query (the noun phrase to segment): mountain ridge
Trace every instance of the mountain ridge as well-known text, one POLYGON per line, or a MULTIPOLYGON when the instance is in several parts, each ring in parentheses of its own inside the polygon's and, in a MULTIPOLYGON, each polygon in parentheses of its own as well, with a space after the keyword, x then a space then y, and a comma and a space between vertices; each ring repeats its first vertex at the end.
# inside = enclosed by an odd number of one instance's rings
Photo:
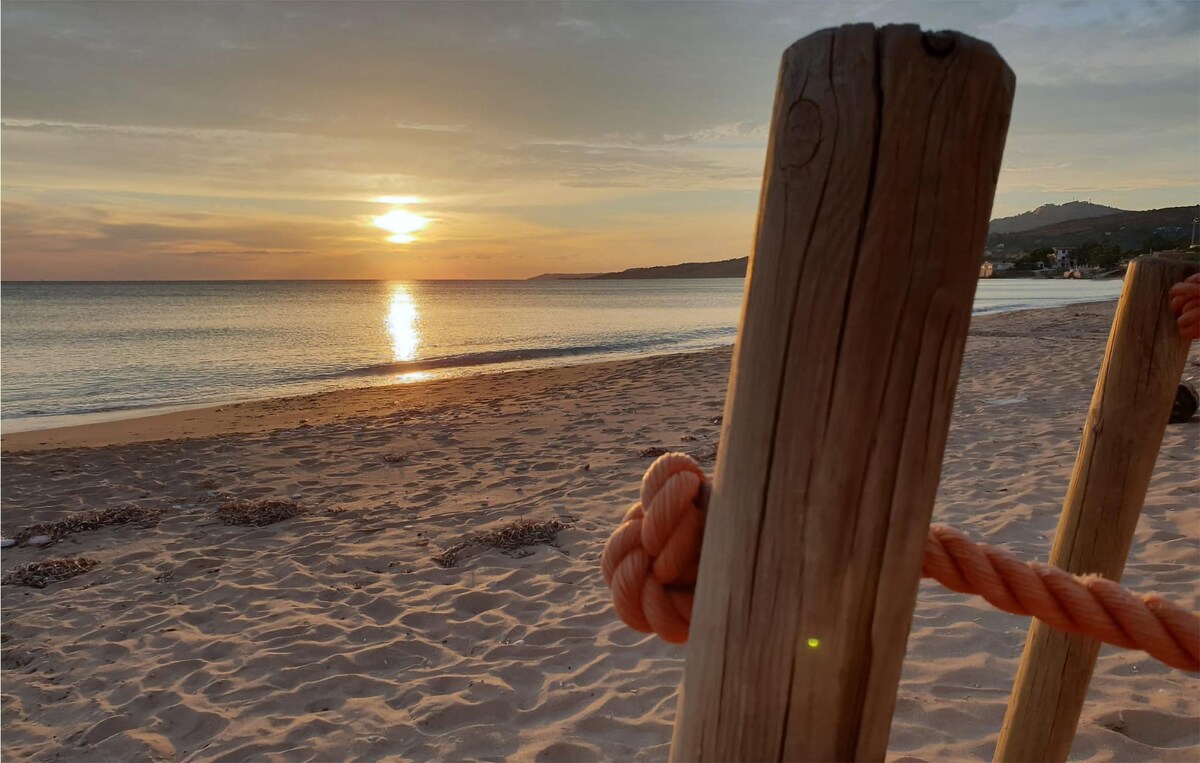
POLYGON ((1008 217, 993 219, 989 224, 989 234, 1001 234, 1022 232, 1062 222, 1110 215, 1130 211, 1087 202, 1073 201, 1062 204, 1044 204, 1032 210, 1008 217))

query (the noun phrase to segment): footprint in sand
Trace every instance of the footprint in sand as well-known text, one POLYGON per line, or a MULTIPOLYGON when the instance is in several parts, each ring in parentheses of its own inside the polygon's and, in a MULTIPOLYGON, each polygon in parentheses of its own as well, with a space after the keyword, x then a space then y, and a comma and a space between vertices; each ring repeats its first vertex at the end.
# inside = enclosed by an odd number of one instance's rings
POLYGON ((1187 717, 1156 710, 1127 709, 1102 715, 1096 719, 1100 725, 1147 746, 1159 748, 1180 748, 1194 746, 1200 744, 1200 726, 1194 717, 1187 717))

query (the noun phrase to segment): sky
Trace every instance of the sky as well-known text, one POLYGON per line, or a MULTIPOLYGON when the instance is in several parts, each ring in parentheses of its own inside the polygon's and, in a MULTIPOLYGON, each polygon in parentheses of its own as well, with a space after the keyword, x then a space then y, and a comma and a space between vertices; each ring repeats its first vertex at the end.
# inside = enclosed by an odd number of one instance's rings
POLYGON ((728 3, 282 2, 27 3, 4 1, 0 55, 0 275, 7 280, 334 278, 402 279, 523 278, 546 272, 589 272, 745 256, 751 247, 779 54, 792 42, 820 28, 854 22, 917 23, 928 29, 955 29, 992 42, 1017 74, 1017 93, 993 217, 1077 199, 1129 209, 1193 205, 1200 195, 1200 2, 732 2, 728 3))

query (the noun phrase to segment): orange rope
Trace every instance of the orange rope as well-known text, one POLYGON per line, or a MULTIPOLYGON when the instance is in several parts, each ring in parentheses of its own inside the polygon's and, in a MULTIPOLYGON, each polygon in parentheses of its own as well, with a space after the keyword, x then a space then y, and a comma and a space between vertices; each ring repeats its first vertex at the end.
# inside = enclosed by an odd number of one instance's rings
MULTIPOLYGON (((1193 672, 1200 671, 1200 617, 1154 595, 1139 598, 1112 581, 1093 575, 1077 577, 1059 568, 1039 563, 1024 564, 1001 549, 972 542, 965 535, 946 526, 933 526, 925 543, 922 574, 959 593, 978 594, 998 609, 1014 614, 1037 617, 1057 630, 1089 636, 1119 647, 1142 650, 1169 666, 1193 672)), ((612 592, 615 610, 624 622, 636 630, 655 633, 672 644, 687 641, 703 536, 706 478, 696 462, 684 453, 669 453, 656 460, 643 477, 640 501, 634 504, 608 540, 602 558, 602 572, 612 592)))

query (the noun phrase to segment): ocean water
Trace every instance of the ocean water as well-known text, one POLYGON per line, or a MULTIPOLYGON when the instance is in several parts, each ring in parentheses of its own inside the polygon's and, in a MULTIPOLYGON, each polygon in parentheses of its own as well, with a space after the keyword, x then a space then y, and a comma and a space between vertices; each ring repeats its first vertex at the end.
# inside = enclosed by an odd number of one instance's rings
MULTIPOLYGON (((733 344, 744 284, 741 279, 698 280, 481 282, 376 282, 372 281, 238 282, 4 283, 0 288, 0 425, 6 433, 140 415, 167 409, 382 384, 409 383, 432 378, 702 349, 733 344)), ((1120 281, 981 280, 974 310, 986 313, 1117 297, 1120 281)))

